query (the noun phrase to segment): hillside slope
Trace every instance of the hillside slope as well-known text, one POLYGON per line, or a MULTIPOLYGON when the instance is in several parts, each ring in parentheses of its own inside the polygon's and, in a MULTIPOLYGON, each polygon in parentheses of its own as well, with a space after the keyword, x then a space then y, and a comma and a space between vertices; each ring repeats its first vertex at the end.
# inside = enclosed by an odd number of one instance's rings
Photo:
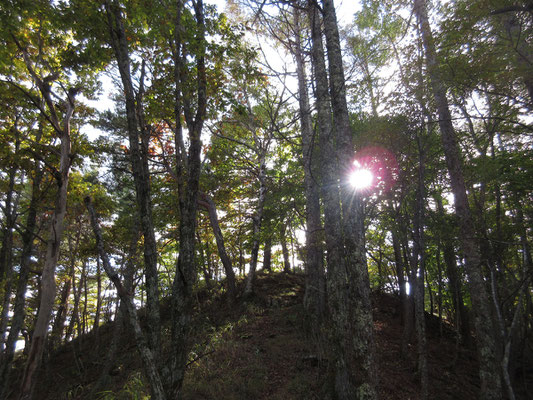
MULTIPOLYGON (((255 299, 230 307, 223 297, 213 297, 203 290, 197 294, 197 314, 193 329, 194 345, 183 390, 185 399, 326 399, 328 362, 326 349, 322 348, 305 332, 303 320, 303 277, 278 273, 270 274, 260 273, 258 277, 255 299)), ((121 338, 117 357, 107 379, 107 384, 95 393, 89 395, 105 364, 113 331, 113 322, 100 328, 99 336, 89 335, 76 339, 49 356, 39 378, 43 385, 38 388, 39 399, 83 399, 87 398, 118 399, 149 398, 141 377, 139 361, 134 341, 126 328, 121 338)), ((373 299, 381 399, 417 399, 419 390, 416 376, 414 344, 410 345, 411 353, 407 360, 400 357, 402 327, 400 323, 399 302, 393 295, 375 294, 373 299)), ((457 346, 452 333, 445 328, 443 336, 432 318, 428 315, 428 336, 431 397, 435 399, 475 399, 479 384, 475 354, 471 351, 457 346)), ((169 314, 163 309, 162 316, 169 314)))

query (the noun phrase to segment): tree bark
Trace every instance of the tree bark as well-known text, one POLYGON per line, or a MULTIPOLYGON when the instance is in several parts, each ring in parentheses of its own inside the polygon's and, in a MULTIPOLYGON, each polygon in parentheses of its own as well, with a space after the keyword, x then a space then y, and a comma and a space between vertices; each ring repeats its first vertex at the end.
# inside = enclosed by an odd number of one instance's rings
POLYGON ((63 285, 60 296, 60 301, 59 305, 52 327, 52 331, 50 337, 50 348, 52 349, 58 346, 61 342, 63 334, 64 329, 64 325, 68 311, 69 299, 72 283, 71 276, 68 276, 63 285))
MULTIPOLYGON (((462 287, 460 275, 456 261, 456 257, 453 244, 453 238, 447 230, 444 230, 442 241, 443 243, 442 248, 444 260, 446 267, 446 273, 449 282, 448 285, 452 298, 452 303, 457 317, 456 319, 459 323, 459 327, 457 327, 462 341, 468 346, 470 346, 472 341, 470 330, 470 323, 467 309, 464 303, 462 292, 462 287)), ((435 196, 435 201, 437 205, 437 210, 442 220, 444 221, 446 216, 441 197, 439 196, 435 196)))
POLYGON ((405 272, 406 269, 404 265, 401 250, 401 246, 396 229, 393 227, 392 233, 392 237, 394 256, 397 276, 398 280, 400 301, 401 305, 401 316, 402 324, 406 324, 405 305, 407 298, 405 272))
POLYGON ((262 151, 259 155, 259 168, 258 179, 260 184, 257 208, 252 218, 253 222, 253 242, 252 246, 250 266, 245 284, 244 297, 253 295, 253 284, 255 279, 260 241, 260 232, 262 223, 265 200, 266 200, 266 155, 262 151))
POLYGON ((69 263, 68 274, 61 293, 59 307, 56 314, 52 328, 50 347, 53 348, 59 345, 63 336, 64 326, 67 317, 69 305, 69 299, 72 287, 74 276, 76 257, 79 246, 81 235, 81 218, 78 222, 78 231, 76 235, 76 239, 74 245, 72 242, 71 237, 68 238, 69 246, 69 263))
POLYGON ((298 92, 300 127, 302 140, 302 155, 304 167, 304 174, 306 209, 306 256, 305 260, 306 280, 304 303, 308 314, 317 321, 321 321, 324 315, 326 304, 324 270, 323 262, 324 258, 322 243, 322 228, 320 206, 320 194, 318 178, 319 173, 315 171, 316 160, 315 139, 312 124, 308 90, 305 64, 302 47, 302 32, 300 10, 294 8, 295 44, 293 52, 296 63, 298 83, 298 92))
POLYGON ((196 39, 200 44, 194 56, 196 60, 196 98, 183 94, 180 89, 186 85, 189 78, 184 59, 191 55, 183 54, 181 31, 182 33, 181 16, 184 5, 182 0, 177 0, 176 5, 177 9, 173 47, 175 90, 175 134, 177 173, 180 213, 180 249, 172 291, 171 332, 172 344, 170 370, 166 384, 166 393, 169 398, 179 398, 184 377, 188 353, 189 328, 193 310, 192 291, 197 275, 197 267, 195 261, 195 237, 197 218, 198 197, 201 166, 201 135, 207 111, 207 81, 205 59, 205 21, 203 0, 198 0, 193 4, 196 21, 196 39), (189 133, 189 142, 188 155, 185 150, 181 122, 183 112, 189 133), (192 103, 197 107, 193 114, 192 103))
MULTIPOLYGON (((73 270, 72 281, 72 291, 74 295, 72 312, 68 328, 67 328, 65 340, 67 342, 75 335, 76 323, 79 331, 80 322, 79 315, 79 302, 80 302, 83 279, 81 276, 77 287, 76 285, 76 275, 73 270)), ((86 263, 85 259, 83 262, 86 263)))
POLYGON ((287 244, 286 231, 286 227, 284 223, 282 223, 280 229, 280 239, 282 248, 283 260, 283 272, 288 273, 290 273, 291 266, 289 258, 289 254, 287 244))
POLYGON ((263 268, 266 271, 271 271, 272 251, 272 237, 268 236, 265 241, 264 246, 263 268))
POLYGON ((415 306, 415 324, 417 335, 417 348, 418 370, 421 386, 421 392, 420 396, 422 400, 428 399, 429 393, 427 347, 425 316, 425 298, 424 283, 426 254, 424 228, 425 188, 424 182, 425 172, 425 152, 420 137, 417 137, 418 151, 419 155, 418 178, 414 222, 413 252, 412 259, 413 281, 415 284, 413 288, 413 294, 415 306))
MULTIPOLYGON (((212 289, 212 282, 211 284, 212 276, 212 269, 210 259, 210 252, 207 240, 206 241, 206 247, 207 257, 206 257, 198 229, 196 232, 196 236, 198 248, 199 253, 202 272, 204 276, 204 280, 206 284, 207 289, 210 290, 212 289)), ((216 280, 216 274, 215 277, 216 280)))
MULTIPOLYGON (((76 92, 69 90, 65 104, 66 109, 61 128, 51 97, 50 87, 35 77, 42 94, 52 114, 52 120, 61 142, 60 147, 60 169, 54 174, 58 186, 55 199, 54 211, 51 218, 49 235, 45 260, 41 278, 41 296, 39 308, 32 338, 30 350, 21 385, 20 399, 31 399, 33 395, 33 389, 35 385, 35 375, 41 361, 48 331, 48 326, 52 312, 56 292, 55 279, 55 269, 58 261, 63 229, 63 221, 66 213, 67 193, 71 161, 71 149, 70 126, 71 119, 74 112, 74 99, 76 92)), ((30 69, 30 62, 26 53, 25 58, 30 69)))
MULTIPOLYGON (((9 170, 8 175, 8 187, 5 196, 4 206, 2 210, 4 217, 4 227, 2 235, 2 243, 0 249, 0 284, 8 280, 12 266, 12 255, 13 231, 16 221, 16 205, 14 200, 15 188, 15 180, 17 172, 16 166, 12 165, 9 170)), ((13 156, 17 156, 20 145, 19 133, 17 125, 19 116, 17 116, 12 129, 13 136, 15 137, 15 147, 13 156)), ((0 339, 0 351, 3 351, 4 342, 0 339)), ((3 333, 5 332, 1 331, 2 336, 1 339, 4 339, 3 333)), ((10 292, 10 290, 5 290, 5 292, 10 292)))
POLYGON ((437 55, 424 0, 415 0, 414 6, 419 25, 425 53, 429 76, 431 83, 439 117, 439 123, 446 162, 451 180, 452 190, 455 200, 455 208, 462 237, 461 245, 465 263, 474 314, 474 323, 478 342, 477 343, 480 364, 481 398, 486 399, 502 399, 501 375, 497 358, 498 353, 493 333, 494 329, 490 314, 491 306, 483 275, 481 257, 476 241, 476 237, 465 185, 460 152, 453 126, 444 84, 440 76, 437 55))
MULTIPOLYGON (((17 170, 15 166, 11 166, 8 175, 8 188, 6 196, 5 203, 3 210, 5 217, 5 226, 3 236, 2 245, 0 251, 0 294, 3 288, 4 298, 0 318, 0 353, 4 352, 5 348, 5 340, 9 316, 8 315, 11 303, 12 289, 13 261, 13 230, 16 222, 17 214, 17 201, 13 198, 15 185, 15 179, 17 170)), ((16 137, 15 154, 18 152, 19 145, 18 132, 15 124, 14 128, 16 137)))
POLYGON ((337 178, 340 183, 342 214, 340 232, 344 250, 344 265, 328 265, 328 270, 334 268, 330 275, 328 297, 331 301, 332 316, 336 325, 340 354, 337 360, 336 393, 339 399, 373 399, 377 397, 377 376, 375 365, 372 309, 370 299, 370 287, 365 253, 364 222, 363 206, 360 194, 353 191, 347 181, 353 160, 353 152, 352 135, 346 98, 346 88, 338 28, 333 0, 322 0, 323 16, 329 71, 329 84, 334 125, 335 151, 339 158, 337 178))
POLYGON ((102 289, 101 273, 100 260, 98 257, 96 261, 97 263, 97 269, 96 273, 97 285, 97 301, 94 320, 93 327, 93 331, 98 339, 98 334, 100 322, 100 317, 102 305, 101 293, 102 289))
POLYGON ((212 199, 206 193, 199 193, 200 204, 205 207, 208 211, 210 223, 215 237, 218 251, 221 260, 225 271, 228 293, 233 301, 236 297, 236 292, 235 275, 232 263, 226 251, 224 240, 220 227, 217 214, 216 207, 212 199))
MULTIPOLYGON (((10 332, 7 339, 5 350, 0 356, 0 395, 0 399, 6 399, 9 388, 9 379, 17 341, 23 326, 25 317, 25 298, 30 271, 31 257, 33 250, 34 235, 36 227, 37 215, 37 210, 39 202, 40 189, 43 173, 39 160, 34 162, 31 196, 25 223, 25 229, 22 235, 22 250, 20 258, 20 266, 12 318, 11 321, 10 332)), ((42 135, 42 124, 40 124, 38 130, 35 141, 38 145, 42 135)))
POLYGON ((116 57, 123 86, 126 104, 127 126, 130 149, 130 158, 136 194, 136 199, 142 233, 144 238, 144 264, 147 296, 146 300, 147 310, 147 337, 151 350, 157 355, 160 349, 160 329, 159 290, 157 264, 157 243, 156 243, 153 223, 150 180, 148 166, 148 150, 149 132, 145 126, 141 126, 139 119, 143 119, 143 109, 142 100, 144 80, 144 62, 142 71, 138 97, 135 94, 130 68, 130 56, 124 23, 120 6, 116 1, 106 0, 105 4, 111 43, 116 57), (138 143, 140 138, 142 143, 138 143))
POLYGON ((109 278, 113 283, 127 311, 128 321, 133 330, 138 350, 142 360, 145 373, 149 381, 151 394, 151 398, 155 400, 162 400, 166 399, 164 390, 155 359, 154 353, 151 350, 145 338, 141 328, 135 305, 133 301, 132 294, 123 286, 118 274, 113 268, 110 263, 109 258, 105 250, 101 231, 94 208, 91 201, 90 197, 86 197, 84 201, 89 212, 91 224, 96 240, 97 247, 99 255, 102 260, 104 269, 109 278))

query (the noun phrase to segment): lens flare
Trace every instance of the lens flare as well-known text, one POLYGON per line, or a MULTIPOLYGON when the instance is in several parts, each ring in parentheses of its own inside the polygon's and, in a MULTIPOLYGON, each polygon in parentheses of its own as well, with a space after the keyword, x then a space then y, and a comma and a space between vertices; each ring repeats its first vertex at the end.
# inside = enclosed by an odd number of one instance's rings
POLYGON ((359 190, 367 188, 371 186, 374 178, 372 172, 369 170, 360 168, 355 170, 350 174, 349 181, 351 185, 354 189, 359 190))

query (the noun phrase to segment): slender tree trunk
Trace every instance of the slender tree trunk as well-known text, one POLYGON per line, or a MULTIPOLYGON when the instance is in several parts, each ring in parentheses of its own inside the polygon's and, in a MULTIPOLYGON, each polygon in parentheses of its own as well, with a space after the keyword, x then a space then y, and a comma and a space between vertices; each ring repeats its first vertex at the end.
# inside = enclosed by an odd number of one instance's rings
MULTIPOLYGON (((458 329, 462 340, 468 347, 471 343, 470 324, 467 310, 464 303, 462 292, 462 286, 459 271, 457 266, 455 253, 453 243, 453 239, 447 230, 444 230, 443 241, 443 255, 446 268, 446 273, 449 282, 448 285, 452 297, 452 301, 459 325, 458 329)), ((435 200, 437 205, 437 210, 440 215, 442 220, 444 221, 446 216, 441 197, 439 196, 435 196, 435 200)))
POLYGON ((514 310, 510 326, 504 330, 504 350, 501 364, 503 379, 509 400, 515 400, 515 396, 511 376, 509 373, 509 368, 513 338, 517 330, 518 322, 523 311, 523 306, 524 298, 528 290, 531 280, 531 269, 533 266, 533 260, 527 236, 527 232, 524 221, 522 206, 518 198, 515 198, 516 218, 522 249, 522 278, 520 287, 518 289, 518 296, 516 308, 514 310))
POLYGON ((116 57, 123 86, 126 104, 127 127, 130 147, 130 158, 135 186, 137 206, 139 213, 140 223, 144 239, 144 260, 147 297, 146 301, 147 309, 147 337, 151 350, 157 355, 160 350, 160 327, 159 292, 157 264, 157 244, 155 238, 152 213, 151 192, 148 164, 148 151, 149 133, 145 125, 141 126, 143 111, 142 99, 144 88, 144 62, 141 74, 141 81, 138 96, 135 95, 130 68, 130 57, 127 38, 122 14, 119 4, 113 0, 106 0, 105 4, 112 47, 116 57), (138 143, 140 138, 142 143, 138 143))
POLYGON ((483 275, 481 257, 477 246, 475 233, 464 180, 461 156, 451 118, 445 87, 440 76, 437 55, 424 0, 415 0, 415 11, 419 24, 424 47, 428 71, 439 116, 439 123, 444 151, 455 201, 455 208, 458 219, 462 237, 461 245, 463 254, 465 258, 465 269, 467 273, 472 303, 480 366, 481 392, 481 399, 502 399, 501 375, 497 358, 498 353, 493 333, 494 329, 490 314, 491 306, 483 275))
MULTIPOLYGON (((212 271, 210 259, 210 252, 209 245, 206 239, 206 247, 207 257, 206 257, 199 232, 197 229, 196 236, 197 242, 200 259, 200 263, 207 289, 210 290, 212 289, 212 285, 211 281, 212 277, 212 271)), ((215 278, 216 280, 216 275, 215 278)))
POLYGON ((75 333, 75 329, 77 328, 79 333, 80 320, 79 315, 79 304, 81 296, 82 283, 83 277, 80 277, 78 286, 76 286, 76 276, 75 271, 71 271, 73 272, 72 279, 72 289, 74 296, 72 313, 65 337, 65 341, 69 341, 73 337, 75 333))
POLYGON ((199 196, 200 200, 200 204, 204 206, 208 210, 209 218, 216 241, 218 252, 224 268, 229 296, 233 301, 236 297, 236 292, 235 275, 232 263, 226 251, 224 240, 220 227, 217 214, 216 207, 212 199, 204 193, 200 193, 199 196))
POLYGON ((443 284, 442 268, 441 259, 441 253, 440 242, 437 247, 436 260, 438 275, 438 308, 439 328, 439 332, 442 339, 443 328, 442 311, 442 302, 443 292, 442 288, 443 284))
POLYGON ((56 313, 55 319, 52 327, 51 340, 51 349, 59 345, 63 336, 64 326, 67 317, 69 305, 69 299, 71 291, 73 279, 74 279, 74 271, 81 235, 81 218, 78 222, 78 230, 76 236, 75 243, 72 243, 72 238, 68 236, 69 250, 69 264, 68 275, 66 279, 61 293, 59 307, 56 313))
POLYGON ((428 290, 427 290, 429 298, 430 304, 429 312, 432 316, 434 312, 434 297, 432 288, 431 283, 429 279, 429 275, 426 268, 425 273, 425 284, 428 290))
POLYGON ((291 266, 289 258, 289 254, 287 245, 286 230, 286 226, 282 223, 280 230, 280 239, 282 248, 283 260, 284 267, 283 268, 283 272, 288 273, 290 273, 291 266))
POLYGON ((263 216, 264 206, 266 198, 266 154, 259 154, 259 171, 258 178, 260 185, 258 199, 258 204, 253 219, 253 243, 251 253, 250 269, 249 269, 245 285, 244 296, 249 296, 253 294, 253 284, 255 279, 260 241, 260 233, 263 216))
MULTIPOLYGON (((123 305, 122 301, 119 301, 118 308, 119 310, 113 324, 113 332, 111 341, 106 351, 106 359, 100 371, 100 374, 97 380, 92 387, 87 398, 97 398, 97 394, 107 385, 110 379, 110 372, 116 360, 119 344, 121 341, 123 331, 122 327, 128 316, 126 307, 123 305)), ((125 289, 126 285, 124 285, 125 289)))
POLYGON ((133 330, 138 350, 140 354, 145 372, 150 384, 151 398, 155 400, 164 400, 166 398, 162 383, 154 356, 141 329, 138 314, 131 293, 123 286, 118 274, 111 265, 107 254, 105 251, 101 230, 98 223, 96 214, 91 201, 90 197, 85 197, 85 203, 89 213, 92 226, 96 240, 98 252, 103 263, 104 269, 109 278, 113 283, 127 311, 129 323, 133 330))
POLYGON ((178 186, 180 209, 180 249, 172 291, 171 334, 172 344, 170 369, 165 387, 168 398, 179 398, 184 377, 188 353, 188 340, 193 308, 192 299, 192 291, 197 275, 197 269, 194 258, 195 252, 195 240, 200 172, 201 168, 201 135, 207 111, 207 81, 205 59, 205 25, 203 0, 198 0, 193 4, 197 27, 196 38, 200 44, 196 54, 196 75, 197 91, 195 99, 183 95, 179 89, 191 79, 187 75, 184 60, 188 55, 182 54, 181 21, 181 13, 183 9, 183 2, 178 0, 175 26, 174 49, 175 105, 176 128, 175 133, 178 186), (189 134, 189 144, 188 155, 185 151, 181 121, 183 111, 189 134), (191 104, 195 104, 197 110, 193 113, 191 104))
POLYGON ((264 246, 263 268, 266 271, 271 271, 272 251, 272 237, 268 236, 265 241, 264 246))
MULTIPOLYGON (((63 222, 66 211, 67 193, 71 160, 70 122, 74 111, 74 100, 75 92, 69 91, 68 98, 65 103, 66 111, 61 129, 59 121, 55 120, 56 129, 61 141, 60 150, 60 167, 55 177, 58 185, 47 245, 47 251, 41 278, 41 298, 30 350, 22 381, 20 399, 31 399, 35 382, 35 375, 40 365, 48 331, 48 326, 52 312, 56 292, 55 279, 55 269, 58 261, 63 229, 63 222)), ((50 89, 41 82, 43 95, 47 102, 52 103, 50 89)), ((56 113, 53 105, 49 106, 51 112, 56 113)))
POLYGON ((81 336, 87 332, 87 315, 88 295, 88 291, 87 284, 88 278, 87 265, 85 262, 82 267, 83 290, 84 298, 83 306, 83 310, 81 314, 81 327, 79 335, 81 341, 81 336))
POLYGON ((311 326, 315 326, 313 320, 321 322, 324 317, 326 306, 326 294, 324 270, 324 254, 322 240, 322 228, 320 202, 319 174, 314 167, 317 163, 315 147, 315 139, 312 126, 311 111, 307 86, 306 68, 302 48, 302 33, 300 10, 294 9, 294 22, 296 33, 296 38, 294 50, 294 56, 296 60, 298 83, 300 127, 301 131, 306 203, 306 256, 305 260, 306 276, 306 283, 304 299, 304 305, 312 319, 311 326))
MULTIPOLYGON (((8 393, 12 362, 14 357, 16 345, 24 323, 25 315, 25 300, 28 280, 30 272, 31 260, 37 218, 37 210, 39 202, 40 186, 42 180, 43 172, 39 161, 35 161, 34 167, 31 196, 25 225, 25 229, 22 235, 22 250, 20 258, 20 266, 12 318, 11 321, 10 331, 7 340, 5 350, 0 356, 0 389, 0 399, 5 399, 8 393)), ((36 139, 36 143, 40 142, 42 131, 42 126, 40 126, 36 139)))
POLYGON ((425 308, 424 289, 425 267, 426 256, 424 226, 425 192, 424 178, 425 176, 425 153, 419 136, 417 140, 419 155, 418 180, 414 221, 414 237, 412 269, 413 271, 413 294, 415 306, 415 324, 417 335, 417 344, 418 372, 421 384, 421 399, 426 400, 429 394, 428 372, 426 326, 425 321, 425 308))
POLYGON ((405 268, 401 251, 401 245, 398 236, 398 234, 394 228, 392 231, 392 236, 394 255, 397 276, 398 280, 399 290, 401 309, 401 316, 402 324, 406 324, 405 306, 406 301, 407 303, 406 283, 405 276, 405 268))
MULTIPOLYGON (((5 219, 4 224, 4 231, 2 237, 2 243, 0 251, 0 293, 4 292, 4 298, 0 318, 0 355, 5 349, 7 328, 9 316, 8 317, 11 301, 12 292, 13 260, 13 232, 17 217, 18 196, 14 199, 15 191, 15 180, 17 172, 16 166, 12 165, 9 170, 8 177, 8 188, 4 203, 3 211, 5 219)), ((19 117, 17 114, 12 130, 13 135, 15 139, 14 156, 17 156, 20 148, 20 136, 18 128, 18 121, 19 117)))
POLYGON ((403 306, 404 322, 402 334, 401 354, 404 359, 407 359, 409 354, 409 346, 408 346, 412 339, 412 335, 415 328, 415 322, 414 320, 415 312, 414 293, 416 289, 416 270, 409 266, 409 258, 407 255, 408 250, 407 240, 405 236, 402 237, 403 242, 402 247, 402 256, 404 260, 404 265, 406 268, 407 283, 409 290, 406 300, 403 306))
POLYGON ((93 331, 98 339, 98 333, 100 322, 100 317, 102 305, 101 293, 102 289, 101 272, 100 260, 98 257, 96 261, 97 263, 97 271, 96 275, 97 283, 97 297, 96 301, 97 301, 95 314, 93 326, 93 331))
MULTIPOLYGON (((16 172, 16 167, 11 167, 9 174, 9 185, 6 197, 4 210, 5 214, 5 227, 3 235, 2 247, 0 251, 0 273, 3 271, 6 275, 0 277, 0 294, 3 290, 4 298, 0 315, 0 353, 4 352, 5 348, 5 340, 9 316, 8 315, 10 307, 12 294, 13 258, 13 230, 15 225, 17 209, 16 202, 13 198, 16 172)), ((17 138, 16 150, 18 150, 18 140, 17 138)))
POLYGON ((63 334, 64 329, 64 325, 68 311, 69 299, 72 283, 71 276, 68 276, 63 285, 60 296, 60 301, 58 309, 52 327, 52 331, 50 337, 50 348, 53 349, 58 346, 61 342, 63 334))

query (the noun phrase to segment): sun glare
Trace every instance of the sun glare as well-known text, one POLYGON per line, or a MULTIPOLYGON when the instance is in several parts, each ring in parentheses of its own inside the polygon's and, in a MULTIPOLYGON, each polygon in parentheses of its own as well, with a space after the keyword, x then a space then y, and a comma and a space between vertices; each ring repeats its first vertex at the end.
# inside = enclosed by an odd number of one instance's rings
POLYGON ((365 189, 371 186, 373 182, 373 176, 372 172, 366 169, 357 169, 350 174, 349 180, 350 184, 357 190, 365 189))

